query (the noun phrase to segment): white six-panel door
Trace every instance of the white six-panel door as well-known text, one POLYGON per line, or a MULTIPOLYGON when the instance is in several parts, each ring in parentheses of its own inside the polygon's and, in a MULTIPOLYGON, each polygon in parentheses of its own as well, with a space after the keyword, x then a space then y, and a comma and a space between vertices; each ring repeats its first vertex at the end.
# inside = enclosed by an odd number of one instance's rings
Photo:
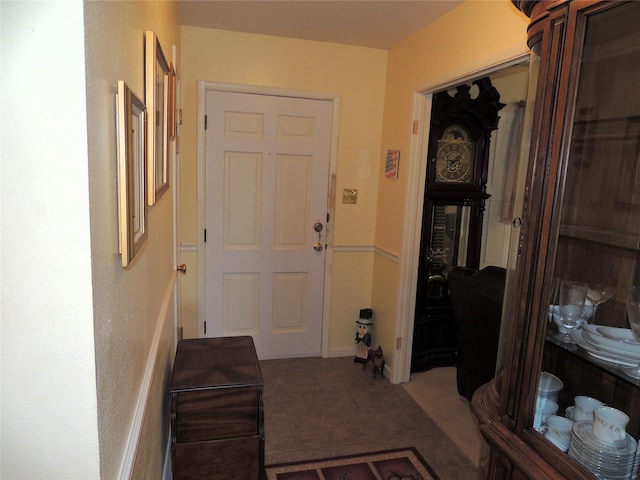
POLYGON ((206 261, 205 284, 206 336, 253 335, 259 359, 320 355, 321 345, 327 203, 331 140, 332 103, 327 101, 252 94, 214 91, 207 93, 206 167, 206 261), (320 238, 313 226, 319 223, 322 228, 320 238))

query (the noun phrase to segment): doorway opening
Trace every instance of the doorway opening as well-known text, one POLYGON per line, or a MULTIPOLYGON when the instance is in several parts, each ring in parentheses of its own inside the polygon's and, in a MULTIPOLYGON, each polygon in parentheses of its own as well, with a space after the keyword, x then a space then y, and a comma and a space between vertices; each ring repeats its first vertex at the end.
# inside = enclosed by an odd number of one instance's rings
POLYGON ((484 214, 487 200, 491 197, 486 188, 492 134, 497 129, 500 118, 499 113, 506 105, 500 102, 500 93, 486 76, 472 82, 458 85, 454 91, 442 90, 433 95, 429 133, 427 166, 420 248, 419 266, 412 352, 411 371, 424 371, 436 366, 456 365, 457 349, 456 332, 448 285, 448 274, 456 267, 479 268, 484 214))
POLYGON ((502 191, 505 171, 495 161, 505 157, 504 151, 508 143, 508 135, 518 103, 527 99, 529 74, 529 52, 523 52, 496 63, 490 67, 476 70, 468 74, 449 81, 444 81, 415 94, 415 106, 416 118, 420 118, 420 127, 412 145, 412 157, 417 160, 410 166, 407 202, 404 243, 403 248, 407 253, 401 261, 400 272, 402 295, 402 300, 399 304, 397 336, 409 339, 402 347, 392 371, 394 382, 406 382, 410 381, 412 348, 422 219, 426 177, 428 141, 432 97, 434 93, 488 75, 501 94, 501 102, 507 104, 500 113, 501 117, 497 131, 493 132, 496 138, 492 140, 487 176, 487 192, 492 195, 485 208, 485 220, 483 224, 480 257, 480 265, 502 265, 507 263, 512 232, 511 225, 502 222, 495 212, 500 208, 501 195, 493 191, 498 188, 502 191))

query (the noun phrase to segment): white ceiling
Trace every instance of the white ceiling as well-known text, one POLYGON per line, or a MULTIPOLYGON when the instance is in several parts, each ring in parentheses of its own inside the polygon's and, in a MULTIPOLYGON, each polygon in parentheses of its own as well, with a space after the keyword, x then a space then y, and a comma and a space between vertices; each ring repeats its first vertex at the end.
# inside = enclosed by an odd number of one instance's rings
POLYGON ((279 36, 388 49, 451 10, 461 4, 463 0, 274 0, 178 0, 178 9, 183 25, 279 36))

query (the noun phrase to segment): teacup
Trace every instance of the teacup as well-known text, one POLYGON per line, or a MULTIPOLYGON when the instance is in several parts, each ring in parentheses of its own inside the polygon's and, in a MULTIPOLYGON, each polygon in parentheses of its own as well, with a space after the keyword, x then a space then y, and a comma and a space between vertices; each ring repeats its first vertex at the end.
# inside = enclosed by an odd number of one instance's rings
POLYGON ((586 396, 575 396, 574 399, 574 409, 572 415, 574 420, 579 421, 589 421, 593 419, 593 412, 595 408, 599 407, 604 405, 604 403, 592 397, 586 396))
POLYGON ((550 416, 555 415, 559 407, 557 403, 547 398, 541 397, 537 397, 535 414, 534 417, 534 423, 533 425, 534 429, 540 429, 544 425, 546 425, 547 418, 550 416))
POLYGON ((626 439, 626 426, 629 421, 628 415, 621 411, 612 407, 606 406, 602 406, 594 409, 593 414, 593 434, 600 440, 606 443, 615 443, 626 439))
POLYGON ((563 387, 563 382, 559 378, 552 374, 546 371, 542 371, 539 378, 538 389, 537 394, 538 398, 547 398, 555 402, 557 402, 559 394, 563 387))
POLYGON ((555 415, 551 415, 546 420, 547 431, 544 435, 552 440, 562 450, 567 451, 570 445, 572 430, 574 422, 567 418, 555 415))

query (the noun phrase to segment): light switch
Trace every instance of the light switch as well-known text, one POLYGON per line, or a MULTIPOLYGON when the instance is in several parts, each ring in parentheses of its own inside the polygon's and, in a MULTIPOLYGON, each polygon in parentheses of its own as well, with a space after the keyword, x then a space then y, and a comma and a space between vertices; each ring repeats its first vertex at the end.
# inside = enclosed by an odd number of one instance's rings
POLYGON ((343 192, 343 198, 342 203, 347 204, 356 204, 357 202, 358 190, 356 189, 344 189, 343 192))

